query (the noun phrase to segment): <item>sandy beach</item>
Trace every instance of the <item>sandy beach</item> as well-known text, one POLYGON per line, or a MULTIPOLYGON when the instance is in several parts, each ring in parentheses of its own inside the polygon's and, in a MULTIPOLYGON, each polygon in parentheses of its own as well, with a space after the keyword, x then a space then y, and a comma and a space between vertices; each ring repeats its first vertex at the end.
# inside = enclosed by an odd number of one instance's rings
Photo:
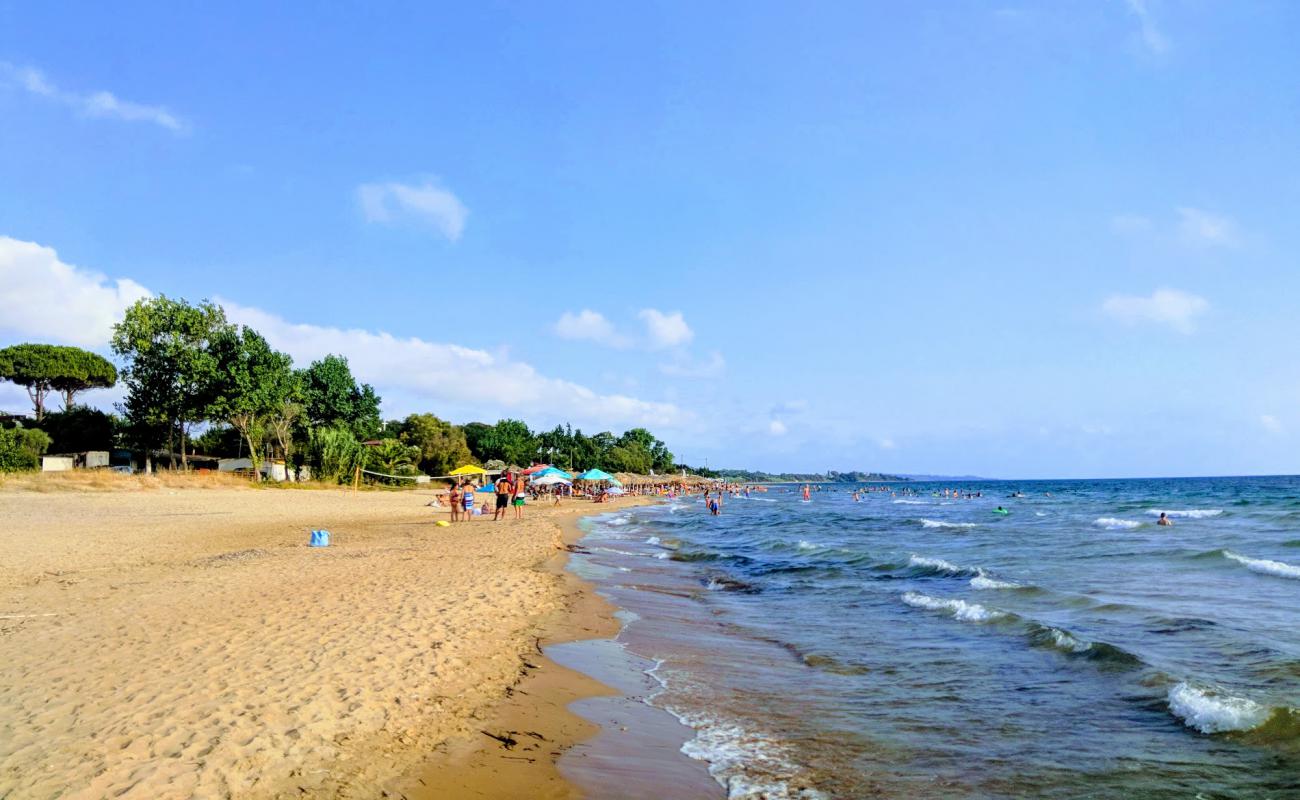
POLYGON ((512 797, 574 797, 553 766, 560 752, 596 729, 564 709, 571 699, 604 691, 599 683, 547 661, 539 651, 543 639, 608 635, 616 629, 609 607, 563 571, 562 521, 610 507, 573 501, 557 509, 529 507, 526 520, 435 526, 428 493, 331 490, 259 490, 216 483, 210 488, 140 484, 135 478, 92 491, 35 480, 0 486, 0 796, 11 798, 88 797, 512 797), (328 528, 334 540, 326 550, 306 546, 310 528, 328 528))

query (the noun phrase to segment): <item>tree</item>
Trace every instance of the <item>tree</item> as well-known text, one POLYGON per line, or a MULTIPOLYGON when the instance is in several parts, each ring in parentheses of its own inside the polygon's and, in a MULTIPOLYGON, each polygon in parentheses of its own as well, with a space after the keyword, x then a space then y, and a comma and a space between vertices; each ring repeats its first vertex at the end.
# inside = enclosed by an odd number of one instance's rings
POLYGON ((483 432, 479 440, 479 449, 473 452, 480 460, 499 459, 511 464, 528 466, 537 454, 537 440, 526 424, 519 420, 507 419, 500 421, 488 431, 483 432))
POLYGON ((28 343, 11 346, 0 350, 0 378, 24 386, 33 404, 35 418, 39 424, 45 414, 45 401, 50 391, 57 391, 63 394, 65 410, 71 409, 76 393, 87 389, 114 386, 117 378, 116 368, 102 356, 76 347, 28 343))
POLYGON ((308 450, 316 479, 324 481, 340 482, 351 479, 357 466, 362 464, 365 457, 364 446, 360 444, 350 430, 344 428, 316 427, 309 429, 308 450))
POLYGON ((645 469, 628 471, 647 472, 652 469, 658 472, 670 472, 673 468, 673 456, 664 443, 644 428, 634 428, 627 431, 618 439, 618 445, 636 453, 636 461, 641 462, 640 454, 644 454, 646 461, 645 469))
POLYGON ((380 399, 369 384, 358 384, 352 374, 346 358, 336 355, 328 355, 322 359, 314 362, 300 374, 305 416, 310 426, 346 426, 359 439, 370 439, 379 432, 381 425, 379 409, 380 399))
POLYGON ((0 429, 0 472, 12 472, 38 469, 40 465, 40 456, 46 452, 51 442, 50 437, 41 430, 17 427, 8 429, 0 429))
POLYGON ((417 459, 420 470, 426 474, 439 476, 449 474, 453 469, 474 461, 463 430, 431 414, 411 414, 401 424, 397 438, 405 445, 416 447, 419 453, 417 459))
POLYGON ((207 300, 194 307, 185 301, 160 296, 138 301, 127 309, 124 319, 114 327, 112 350, 128 362, 123 374, 128 390, 124 411, 138 444, 150 449, 161 442, 160 431, 165 431, 170 460, 174 468, 173 444, 180 433, 182 467, 187 467, 184 439, 189 425, 207 418, 218 367, 210 346, 211 342, 229 328, 224 311, 207 300))
POLYGON ((217 377, 211 385, 207 416, 226 422, 239 431, 248 445, 254 477, 259 477, 265 439, 272 415, 284 414, 294 389, 294 379, 290 356, 273 350, 258 332, 245 326, 224 328, 211 341, 211 353, 217 365, 217 377))
POLYGON ((57 453, 76 453, 94 450, 108 450, 113 446, 114 426, 111 416, 101 411, 83 406, 75 406, 61 412, 47 412, 39 426, 51 437, 50 451, 57 453))
POLYGON ((383 439, 378 446, 365 448, 365 465, 377 472, 390 475, 410 475, 417 472, 416 463, 420 457, 420 448, 406 445, 395 439, 383 439))

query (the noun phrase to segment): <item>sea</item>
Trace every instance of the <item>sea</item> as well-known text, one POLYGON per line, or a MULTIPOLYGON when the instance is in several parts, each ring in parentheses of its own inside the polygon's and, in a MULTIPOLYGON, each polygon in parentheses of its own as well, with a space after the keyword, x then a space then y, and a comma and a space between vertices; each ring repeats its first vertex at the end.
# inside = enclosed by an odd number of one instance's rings
POLYGON ((808 502, 792 484, 724 499, 720 516, 711 516, 698 494, 585 519, 582 549, 570 566, 623 610, 618 646, 636 657, 651 688, 640 700, 686 725, 681 751, 711 773, 720 798, 1300 798, 1300 477, 1225 478, 816 485, 808 502), (1157 525, 1162 510, 1175 525, 1157 525))

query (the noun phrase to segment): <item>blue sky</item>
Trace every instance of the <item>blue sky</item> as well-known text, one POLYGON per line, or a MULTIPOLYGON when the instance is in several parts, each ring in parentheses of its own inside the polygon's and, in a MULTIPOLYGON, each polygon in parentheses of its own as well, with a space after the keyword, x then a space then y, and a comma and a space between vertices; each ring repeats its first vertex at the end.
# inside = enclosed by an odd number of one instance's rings
MULTIPOLYGON (((292 10, 233 4, 214 9, 134 5, 77 9, 0 1, 0 343, 64 340, 100 349, 123 305, 147 292, 215 299, 302 361, 336 350, 381 391, 388 415, 428 410, 459 422, 511 414, 540 427, 568 419, 588 430, 647 424, 689 462, 777 469, 846 469, 1061 477, 1295 472, 1300 412, 1297 211, 1300 206, 1300 6, 1290 2, 1085 1, 900 4, 521 4, 292 10)), ((0 407, 22 409, 26 396, 0 387, 0 407)))

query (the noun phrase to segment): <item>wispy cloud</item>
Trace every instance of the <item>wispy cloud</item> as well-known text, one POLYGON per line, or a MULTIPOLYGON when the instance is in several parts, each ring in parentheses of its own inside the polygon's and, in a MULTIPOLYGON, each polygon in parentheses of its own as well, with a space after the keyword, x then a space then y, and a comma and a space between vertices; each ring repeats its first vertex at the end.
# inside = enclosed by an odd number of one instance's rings
POLYGON ((469 211, 456 195, 431 180, 415 184, 405 184, 398 182, 365 183, 358 187, 357 194, 363 216, 369 222, 389 224, 403 220, 411 220, 431 226, 452 242, 458 240, 463 232, 469 211))
POLYGON ((781 420, 772 419, 768 425, 768 432, 774 436, 784 436, 788 431, 787 426, 781 420))
POLYGON ((694 338, 694 333, 684 319, 682 313, 677 311, 666 313, 656 309, 644 309, 638 315, 645 325, 648 341, 653 348, 661 348, 679 346, 689 343, 694 338))
POLYGON ((628 346, 628 341, 603 314, 589 309, 584 309, 578 312, 565 311, 554 325, 555 334, 562 338, 572 340, 586 340, 607 346, 620 348, 628 346))
POLYGON ((1139 23, 1141 40, 1146 50, 1155 55, 1164 55, 1170 48, 1170 42, 1158 27, 1150 11, 1147 0, 1125 0, 1130 13, 1136 17, 1139 23))
POLYGON ((1202 297, 1177 289, 1162 288, 1155 290, 1150 296, 1114 295, 1103 301, 1102 310, 1111 317, 1127 324, 1152 323, 1166 325, 1183 334, 1189 334, 1194 331, 1196 318, 1209 309, 1209 302, 1202 297))
POLYGON ((1182 207, 1177 209, 1180 218, 1179 229, 1184 240, 1192 244, 1214 246, 1233 246, 1239 243, 1239 233, 1237 224, 1229 217, 1196 208, 1182 207))
POLYGON ((157 125, 176 133, 188 132, 189 125, 164 107, 141 104, 124 100, 110 92, 101 90, 85 93, 60 89, 40 71, 31 67, 23 67, 0 61, 0 81, 17 87, 29 93, 64 105, 86 117, 111 118, 134 122, 145 122, 157 125))
POLYGON ((1267 432, 1275 434, 1281 434, 1284 430, 1282 423, 1274 416, 1269 414, 1265 414, 1260 416, 1260 423, 1267 432))

